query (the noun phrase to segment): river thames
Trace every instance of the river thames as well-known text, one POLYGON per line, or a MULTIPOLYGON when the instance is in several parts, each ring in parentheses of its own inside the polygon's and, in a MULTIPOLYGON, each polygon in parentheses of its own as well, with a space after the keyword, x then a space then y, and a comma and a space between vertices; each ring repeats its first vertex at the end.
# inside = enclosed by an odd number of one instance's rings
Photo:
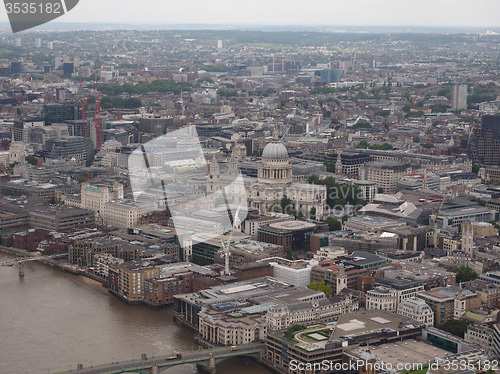
MULTIPOLYGON (((141 353, 145 353, 149 356, 169 355, 176 351, 196 349, 192 332, 173 322, 173 308, 154 311, 142 306, 130 306, 101 290, 95 290, 84 278, 72 276, 43 264, 28 262, 25 266, 25 277, 18 277, 18 265, 0 268, 0 286, 1 292, 0 315, 0 374, 24 374, 55 373, 62 371, 75 370, 79 363, 88 366, 140 358, 141 353)), ((271 373, 248 359, 243 358, 228 360, 217 366, 217 374, 266 374, 271 373)), ((187 374, 199 373, 195 365, 185 365, 168 369, 165 373, 187 374)), ((16 256, 0 252, 0 263, 16 256)))

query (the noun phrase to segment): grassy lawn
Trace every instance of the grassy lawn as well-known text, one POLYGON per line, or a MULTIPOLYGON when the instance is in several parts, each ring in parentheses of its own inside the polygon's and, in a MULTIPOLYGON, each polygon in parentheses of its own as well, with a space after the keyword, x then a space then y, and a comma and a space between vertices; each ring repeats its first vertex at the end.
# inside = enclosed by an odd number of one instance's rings
POLYGON ((423 374, 427 373, 428 367, 428 365, 424 365, 422 369, 418 370, 404 370, 400 373, 405 374, 423 374))

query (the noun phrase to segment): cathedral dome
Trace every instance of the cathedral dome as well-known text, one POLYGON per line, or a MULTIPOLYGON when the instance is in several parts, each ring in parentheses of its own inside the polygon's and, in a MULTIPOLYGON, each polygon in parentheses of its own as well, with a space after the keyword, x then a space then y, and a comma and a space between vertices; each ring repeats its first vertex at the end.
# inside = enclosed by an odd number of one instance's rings
POLYGON ((273 141, 265 146, 265 147, 262 154, 262 159, 274 160, 285 160, 289 158, 287 150, 285 146, 280 142, 273 141))

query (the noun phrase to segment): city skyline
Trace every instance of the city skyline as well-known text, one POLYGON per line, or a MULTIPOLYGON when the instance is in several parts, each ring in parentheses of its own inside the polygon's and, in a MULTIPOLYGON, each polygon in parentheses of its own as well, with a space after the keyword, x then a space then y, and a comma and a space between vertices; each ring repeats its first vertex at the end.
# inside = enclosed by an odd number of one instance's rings
MULTIPOLYGON (((500 27, 500 22, 496 16, 500 11, 500 3, 493 0, 480 0, 475 2, 473 7, 469 2, 463 0, 409 1, 383 0, 376 2, 362 0, 329 2, 321 0, 315 0, 304 5, 302 2, 277 0, 272 2, 266 2, 259 0, 252 2, 251 7, 236 7, 234 3, 224 0, 209 3, 198 0, 192 1, 187 9, 183 3, 179 2, 173 4, 152 0, 140 1, 124 0, 119 3, 115 0, 100 2, 96 0, 81 1, 72 11, 50 23, 115 23, 152 24, 156 23, 173 24, 234 25, 270 25, 281 26, 285 25, 312 26, 366 26, 479 27, 491 28, 500 27)), ((0 21, 7 21, 7 12, 1 12, 0 21)))

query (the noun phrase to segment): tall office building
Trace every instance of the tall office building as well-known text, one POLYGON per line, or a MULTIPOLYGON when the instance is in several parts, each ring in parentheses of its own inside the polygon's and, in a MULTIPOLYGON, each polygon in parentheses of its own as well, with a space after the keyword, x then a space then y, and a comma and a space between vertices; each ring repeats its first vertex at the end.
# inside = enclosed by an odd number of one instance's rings
POLYGON ((86 166, 91 166, 94 156, 94 147, 90 139, 78 136, 66 136, 59 140, 54 140, 51 151, 47 155, 48 158, 58 159, 62 159, 83 164, 86 166))
POLYGON ((21 47, 22 44, 21 39, 22 38, 17 37, 16 39, 15 37, 14 43, 15 41, 15 46, 17 47, 21 47))
POLYGON ((342 70, 331 70, 324 69, 326 70, 321 70, 315 71, 315 75, 320 77, 321 82, 331 83, 340 82, 342 77, 342 70))
POLYGON ((56 88, 56 100, 59 101, 65 102, 65 89, 63 88, 56 88))
POLYGON ((36 38, 35 41, 35 47, 37 48, 41 48, 42 46, 42 42, 41 38, 36 38))
POLYGON ((53 123, 59 123, 63 122, 67 120, 81 120, 82 116, 81 108, 79 106, 62 104, 45 104, 42 108, 42 116, 47 126, 53 123))
POLYGON ((68 74, 72 74, 74 71, 74 63, 65 63, 67 62, 63 63, 63 73, 64 75, 68 74))
POLYGON ((474 130, 474 136, 469 139, 463 141, 462 146, 467 152, 473 163, 477 163, 481 165, 494 166, 500 166, 500 115, 484 115, 482 118, 482 127, 474 130))
POLYGON ((500 323, 499 325, 498 323, 493 326, 494 327, 493 342, 493 357, 498 360, 499 358, 500 360, 500 323))
POLYGON ((21 73, 22 69, 22 63, 19 61, 12 61, 10 64, 10 70, 11 74, 17 74, 21 73))
POLYGON ((455 85, 454 87, 453 85, 452 98, 452 108, 455 112, 456 111, 464 109, 467 109, 467 85, 455 85))

